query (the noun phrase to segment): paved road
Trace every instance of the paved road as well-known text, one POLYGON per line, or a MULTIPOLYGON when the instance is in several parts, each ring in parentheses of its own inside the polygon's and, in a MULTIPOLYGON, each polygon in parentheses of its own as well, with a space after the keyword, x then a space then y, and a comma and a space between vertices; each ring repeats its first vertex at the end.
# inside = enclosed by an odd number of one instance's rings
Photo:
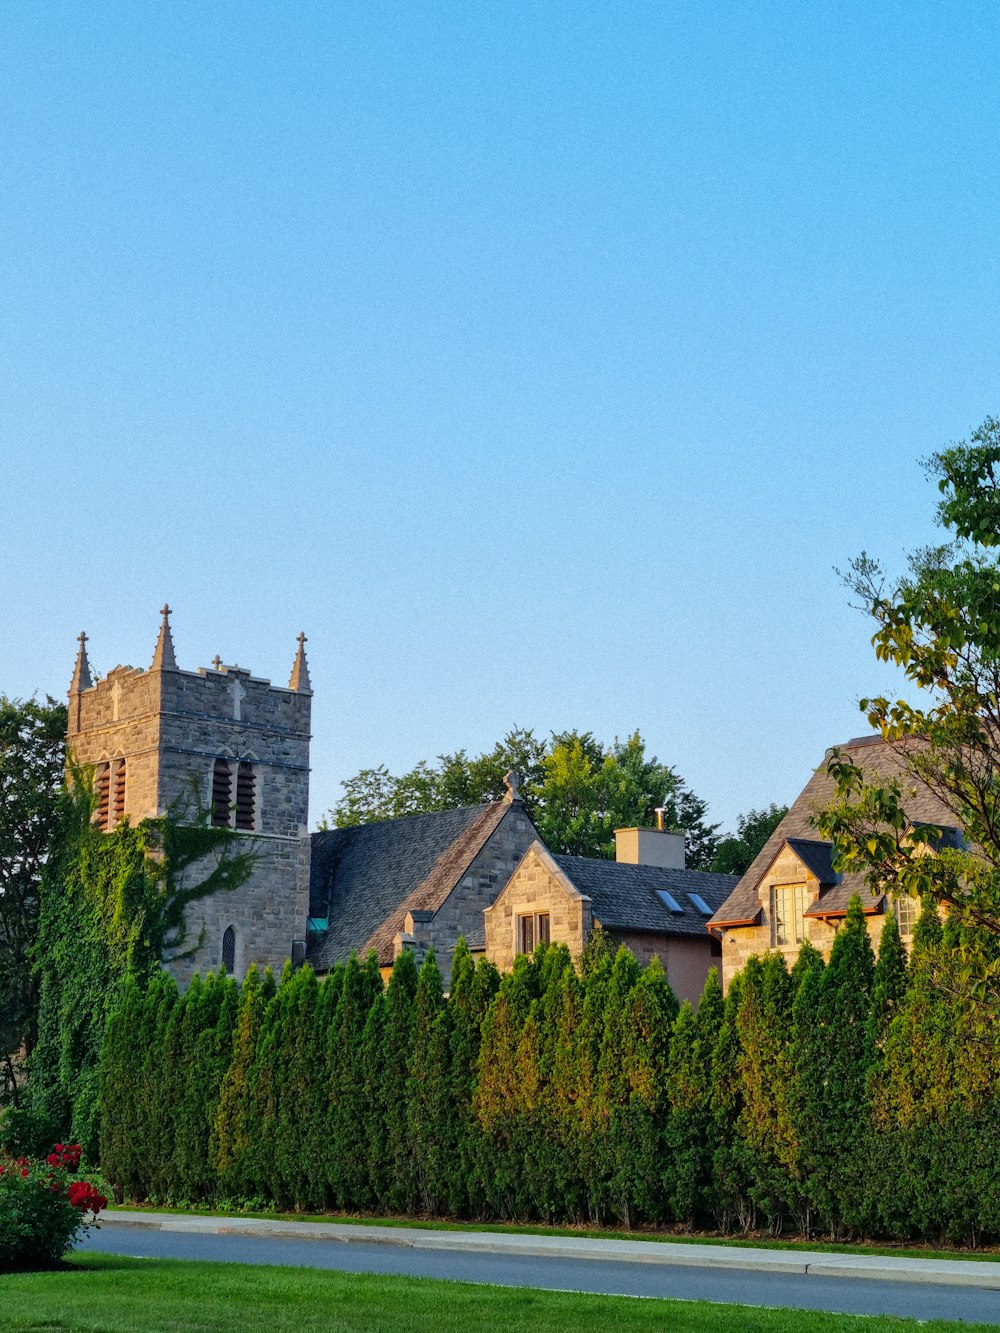
POLYGON ((627 1262, 414 1249, 394 1245, 206 1234, 142 1230, 110 1226, 90 1234, 81 1249, 135 1256, 279 1265, 440 1278, 513 1286, 523 1286, 648 1297, 663 1297, 862 1314, 892 1314, 925 1320, 938 1318, 1000 1324, 1000 1291, 865 1279, 715 1270, 627 1262))

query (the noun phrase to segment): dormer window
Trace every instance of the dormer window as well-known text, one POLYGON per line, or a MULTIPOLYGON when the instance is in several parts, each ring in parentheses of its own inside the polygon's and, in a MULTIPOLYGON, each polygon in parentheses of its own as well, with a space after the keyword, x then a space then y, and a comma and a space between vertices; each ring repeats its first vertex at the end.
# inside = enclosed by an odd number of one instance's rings
POLYGON ((808 889, 806 883, 772 885, 770 890, 771 942, 773 947, 800 944, 804 937, 803 914, 808 904, 808 889))

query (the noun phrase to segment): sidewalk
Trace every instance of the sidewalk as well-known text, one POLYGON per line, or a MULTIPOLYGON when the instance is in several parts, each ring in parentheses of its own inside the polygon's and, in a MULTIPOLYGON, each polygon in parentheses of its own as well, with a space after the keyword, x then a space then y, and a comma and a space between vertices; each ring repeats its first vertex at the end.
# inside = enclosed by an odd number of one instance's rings
POLYGON ((139 1212, 111 1209, 101 1215, 101 1227, 120 1227, 202 1234, 238 1235, 469 1252, 657 1264, 690 1267, 936 1284, 1000 1290, 1000 1262, 821 1253, 710 1245, 474 1231, 450 1231, 388 1226, 364 1226, 338 1222, 323 1223, 139 1212))

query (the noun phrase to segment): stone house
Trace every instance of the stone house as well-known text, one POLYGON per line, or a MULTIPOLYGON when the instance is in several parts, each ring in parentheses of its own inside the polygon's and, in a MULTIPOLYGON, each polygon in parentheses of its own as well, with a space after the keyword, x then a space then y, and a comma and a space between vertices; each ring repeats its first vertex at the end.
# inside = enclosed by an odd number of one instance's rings
POLYGON ((486 953, 503 970, 511 968, 517 954, 531 952, 539 942, 563 943, 578 958, 597 925, 616 943, 627 945, 642 966, 658 957, 678 998, 697 1003, 711 967, 721 963, 721 946, 707 930, 708 920, 731 894, 738 877, 684 869, 684 836, 651 829, 616 830, 616 861, 552 854, 536 839, 493 904, 485 910, 486 953))
MULTIPOLYGON (((751 956, 777 949, 792 966, 804 940, 809 940, 827 959, 852 895, 860 896, 875 952, 886 911, 896 911, 904 943, 910 939, 920 907, 915 899, 890 900, 886 894, 874 895, 861 875, 840 875, 832 869, 833 844, 815 838, 815 820, 819 811, 835 799, 835 784, 827 770, 830 750, 741 880, 707 924, 722 943, 722 978, 725 987, 751 956)), ((836 748, 873 776, 890 777, 900 774, 898 758, 879 735, 856 738, 836 748)), ((946 839, 959 837, 951 813, 928 789, 918 786, 907 799, 907 810, 917 822, 941 827, 946 839)))
POLYGON ((308 958, 315 971, 323 975, 356 950, 363 959, 373 949, 385 976, 403 949, 413 950, 418 966, 432 947, 447 989, 457 940, 463 936, 474 955, 485 950, 483 910, 490 906, 537 834, 510 779, 508 793, 502 801, 320 832, 312 836, 310 908, 308 958))
POLYGON ((125 816, 132 821, 207 804, 214 825, 233 827, 247 837, 256 859, 249 879, 237 889, 191 903, 186 914, 186 944, 193 952, 168 965, 179 982, 223 964, 239 978, 252 963, 281 969, 286 959, 304 959, 309 893, 308 784, 312 696, 302 634, 287 687, 279 687, 217 657, 211 666, 188 672, 177 666, 169 621, 170 609, 165 606, 150 669, 119 666, 100 679, 93 676, 82 633, 69 694, 68 748, 73 763, 93 768, 98 822, 109 831, 125 816))

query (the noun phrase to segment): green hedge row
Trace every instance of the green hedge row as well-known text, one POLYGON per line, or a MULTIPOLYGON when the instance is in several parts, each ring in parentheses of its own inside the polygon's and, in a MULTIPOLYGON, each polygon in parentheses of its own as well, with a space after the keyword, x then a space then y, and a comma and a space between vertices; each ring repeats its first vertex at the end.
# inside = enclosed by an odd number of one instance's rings
POLYGON ((790 973, 779 954, 751 961, 723 997, 714 971, 696 1010, 678 1005, 657 963, 641 971, 630 953, 593 951, 578 972, 563 947, 542 948, 503 977, 459 946, 447 999, 432 956, 419 971, 404 952, 384 989, 375 961, 351 960, 320 983, 309 968, 284 972, 280 985, 251 971, 241 988, 223 974, 196 981, 180 996, 165 974, 144 989, 130 981, 107 1027, 101 1063, 101 1166, 123 1198, 162 1201, 241 1201, 297 1208, 608 1223, 678 1222, 698 1226, 973 1240, 1000 1235, 1000 1040, 955 978, 954 960, 994 945, 960 938, 925 912, 908 964, 892 914, 887 916, 876 966, 859 902, 855 899, 827 966, 808 944, 790 973))

